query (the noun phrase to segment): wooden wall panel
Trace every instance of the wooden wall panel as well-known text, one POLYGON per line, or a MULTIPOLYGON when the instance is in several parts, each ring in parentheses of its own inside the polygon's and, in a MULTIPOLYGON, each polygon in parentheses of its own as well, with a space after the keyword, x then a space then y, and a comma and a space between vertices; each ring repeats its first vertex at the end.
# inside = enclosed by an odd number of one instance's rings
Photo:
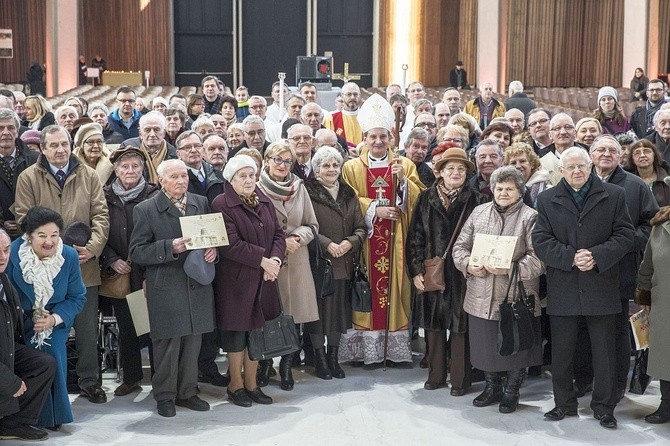
POLYGON ((81 24, 79 32, 80 46, 80 53, 84 55, 89 63, 98 52, 107 62, 108 69, 114 71, 151 71, 152 83, 157 79, 162 84, 170 84, 173 78, 171 63, 173 57, 172 40, 173 27, 170 0, 152 1, 122 0, 107 0, 103 1, 81 1, 81 24))
MULTIPOLYGON (((670 2, 666 1, 660 1, 659 8, 658 22, 659 26, 658 35, 659 36, 658 43, 658 62, 659 72, 664 73, 670 73, 670 44, 669 40, 670 32, 670 2)), ((651 78, 656 77, 657 73, 646 73, 651 78)))
MULTIPOLYGON (((462 60, 464 64, 464 68, 468 74, 468 82, 472 85, 477 85, 478 81, 476 77, 477 69, 477 22, 478 0, 461 0, 460 5, 458 31, 459 41, 458 50, 458 60, 462 60)), ((452 69, 454 64, 452 62, 447 73, 452 69)))
POLYGON ((26 81, 26 73, 30 67, 31 61, 36 60, 41 63, 45 62, 46 4, 43 0, 1 0, 0 5, 0 28, 8 28, 13 30, 13 59, 0 59, 0 83, 18 83, 26 81))

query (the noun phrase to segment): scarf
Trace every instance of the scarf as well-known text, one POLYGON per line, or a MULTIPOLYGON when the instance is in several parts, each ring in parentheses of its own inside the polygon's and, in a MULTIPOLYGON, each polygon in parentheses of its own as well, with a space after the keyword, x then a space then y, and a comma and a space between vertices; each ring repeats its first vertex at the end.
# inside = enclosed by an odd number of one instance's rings
POLYGON ((337 201, 337 197, 339 190, 339 181, 336 181, 333 185, 329 185, 322 181, 321 177, 317 177, 317 179, 322 186, 326 189, 333 199, 333 200, 337 201))
POLYGON ((238 195, 242 203, 246 206, 254 210, 257 208, 260 202, 258 195, 254 191, 250 197, 246 197, 242 195, 238 195))
POLYGON ((144 188, 146 184, 146 182, 142 176, 139 182, 136 186, 129 189, 125 189, 118 178, 112 183, 112 189, 114 193, 122 202, 124 205, 128 202, 137 198, 144 188))
MULTIPOLYGON (((32 320, 36 321, 50 314, 45 308, 54 292, 53 285, 53 281, 60 271, 65 261, 62 254, 63 248, 63 244, 60 238, 55 254, 44 259, 39 259, 33 250, 28 240, 28 236, 24 234, 22 237, 24 241, 20 247, 18 252, 19 260, 19 265, 22 272, 22 277, 26 283, 33 286, 35 300, 33 304, 33 311, 32 320)), ((51 338, 53 327, 45 330, 39 333, 35 332, 30 341, 37 345, 38 349, 45 345, 50 345, 45 341, 51 338)))
POLYGON ((297 191, 302 183, 301 179, 292 173, 289 173, 285 181, 282 182, 273 180, 269 175, 266 170, 262 170, 259 182, 266 193, 270 198, 286 202, 290 200, 297 191))
POLYGON ((158 184, 158 174, 156 168, 166 157, 167 153, 167 143, 163 141, 160 148, 152 155, 148 150, 144 144, 140 144, 145 151, 145 154, 149 162, 145 163, 148 171, 148 176, 147 180, 152 183, 158 184))
POLYGON ((448 190, 444 183, 444 179, 440 178, 437 183, 436 186, 439 198, 445 208, 448 209, 451 203, 455 201, 463 187, 454 189, 448 190))
POLYGON ((82 148, 76 147, 72 153, 84 164, 94 169, 96 172, 102 184, 105 185, 113 172, 113 165, 109 159, 110 153, 106 147, 103 148, 101 155, 94 166, 86 157, 82 148))
POLYGON ((564 179, 562 180, 570 193, 573 200, 577 208, 580 213, 583 211, 587 195, 592 185, 593 181, 593 173, 591 175, 585 184, 577 191, 572 188, 564 179))

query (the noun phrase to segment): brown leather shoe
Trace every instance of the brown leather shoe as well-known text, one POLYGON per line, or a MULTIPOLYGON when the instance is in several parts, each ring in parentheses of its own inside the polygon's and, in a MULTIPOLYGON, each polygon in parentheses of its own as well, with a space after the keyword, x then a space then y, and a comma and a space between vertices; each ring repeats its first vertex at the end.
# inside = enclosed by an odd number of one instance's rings
POLYGON ((437 382, 439 383, 427 381, 424 384, 424 389, 427 390, 435 390, 446 386, 446 382, 437 382))
POLYGON ((115 389, 114 394, 116 396, 125 396, 133 392, 143 390, 139 382, 133 383, 126 383, 124 382, 115 389))

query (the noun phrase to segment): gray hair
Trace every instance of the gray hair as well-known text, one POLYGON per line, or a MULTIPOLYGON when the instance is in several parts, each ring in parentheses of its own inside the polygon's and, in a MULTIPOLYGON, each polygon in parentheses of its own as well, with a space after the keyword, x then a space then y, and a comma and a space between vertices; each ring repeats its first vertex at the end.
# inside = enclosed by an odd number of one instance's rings
POLYGON ((661 109, 655 113, 653 119, 653 124, 656 125, 661 118, 662 113, 663 114, 668 115, 670 116, 670 110, 665 109, 661 109))
POLYGON ((191 128, 194 132, 197 132, 201 127, 205 125, 209 125, 213 128, 215 127, 213 122, 212 121, 209 117, 201 116, 200 116, 192 123, 191 128))
POLYGON ((265 128, 265 124, 263 120, 263 119, 256 115, 247 115, 249 116, 245 117, 242 123, 243 124, 244 132, 246 132, 248 124, 254 123, 262 125, 264 129, 265 128))
POLYGON ((520 171, 513 166, 502 166, 494 171, 491 175, 490 180, 491 189, 493 190, 498 183, 504 183, 509 182, 514 183, 522 197, 525 192, 525 182, 523 176, 520 171))
POLYGON ((267 100, 262 96, 254 95, 249 98, 248 102, 251 102, 251 100, 260 100, 263 105, 267 107, 267 100))
POLYGON ((575 126, 574 120, 573 120, 571 116, 566 113, 560 112, 553 116, 550 120, 550 128, 554 126, 555 121, 560 118, 567 118, 573 127, 575 126))
POLYGON ((88 114, 90 115, 96 110, 101 110, 104 114, 108 116, 109 114, 109 110, 104 104, 99 102, 95 102, 95 103, 90 104, 88 110, 88 114))
POLYGON ((124 153, 117 158, 113 164, 113 168, 116 169, 120 164, 123 160, 131 158, 137 158, 139 161, 143 169, 144 167, 145 161, 144 157, 135 151, 126 151, 128 152, 124 153))
POLYGON ((168 169, 175 168, 181 168, 185 171, 187 171, 187 166, 182 160, 178 159, 169 159, 161 162, 158 166, 156 170, 159 177, 163 177, 168 169))
POLYGON ((563 163, 566 158, 574 154, 578 154, 582 155, 587 164, 590 165, 591 161, 589 154, 585 149, 581 147, 574 146, 565 150, 561 153, 561 157, 559 160, 561 168, 563 167, 563 163))
POLYGON ((72 144, 72 138, 69 132, 65 128, 60 126, 61 125, 50 125, 44 128, 41 133, 40 140, 40 146, 43 151, 46 147, 46 140, 47 136, 53 134, 57 132, 62 132, 67 135, 68 141, 72 144))
POLYGON ((524 88, 523 84, 520 81, 516 80, 511 82, 510 83, 508 87, 509 96, 511 96, 516 93, 521 92, 523 92, 524 88))
POLYGON ((430 114, 432 114, 434 109, 433 102, 427 99, 423 98, 422 99, 418 99, 414 104, 414 109, 416 110, 420 106, 425 104, 429 104, 430 106, 430 114))
POLYGON ((291 94, 285 100, 285 108, 288 108, 289 106, 288 102, 294 99, 297 99, 301 101, 303 106, 306 104, 306 101, 304 97, 298 94, 291 94))
POLYGON ((620 154, 622 149, 621 150, 621 145, 617 139, 613 136, 609 134, 601 134, 595 138, 592 144, 589 149, 589 153, 593 153, 596 148, 600 145, 606 141, 609 141, 615 145, 618 154, 620 154))
POLYGON ((339 163, 341 167, 343 163, 343 158, 339 150, 331 146, 321 146, 315 153, 312 157, 311 161, 314 172, 317 173, 320 171, 321 165, 325 162, 333 159, 339 163))
POLYGON ((498 154, 501 159, 504 157, 504 153, 498 142, 492 139, 483 139, 477 146, 475 152, 475 157, 477 157, 481 148, 485 146, 493 146, 497 148, 498 154))
POLYGON ((412 140, 422 140, 429 141, 430 136, 428 132, 424 129, 420 127, 414 127, 410 132, 405 142, 405 147, 407 147, 411 144, 412 140))
POLYGON ((165 130, 167 126, 167 120, 165 116, 161 112, 155 111, 150 111, 141 117, 139 121, 139 126, 141 130, 145 127, 148 120, 153 119, 159 121, 159 125, 161 126, 162 130, 165 130))
POLYGON ((198 133, 195 130, 191 129, 180 134, 177 138, 175 142, 175 148, 180 151, 180 146, 182 141, 187 138, 196 135, 199 140, 202 144, 202 139, 198 133))
POLYGON ((0 108, 0 120, 12 119, 14 122, 16 127, 16 131, 18 132, 20 128, 20 121, 18 115, 12 110, 8 108, 0 108))
POLYGON ((57 121, 63 114, 64 114, 69 111, 73 112, 79 118, 79 114, 75 108, 71 106, 67 105, 63 105, 59 107, 55 111, 54 115, 57 121))
POLYGON ((323 108, 318 104, 314 102, 311 103, 306 103, 301 110, 301 118, 305 119, 304 118, 304 116, 310 109, 311 108, 316 108, 323 118, 323 108))
POLYGON ((287 131, 288 137, 289 139, 293 133, 301 130, 308 133, 310 135, 312 135, 312 128, 307 125, 300 123, 292 125, 287 131))

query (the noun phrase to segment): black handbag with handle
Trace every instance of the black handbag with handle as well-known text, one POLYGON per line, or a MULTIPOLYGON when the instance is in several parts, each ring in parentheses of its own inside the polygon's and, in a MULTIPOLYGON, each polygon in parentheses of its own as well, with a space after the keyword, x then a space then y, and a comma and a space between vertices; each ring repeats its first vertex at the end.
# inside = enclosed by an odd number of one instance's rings
MULTIPOLYGON (((285 315, 281 301, 281 297, 279 297, 280 307, 280 313, 277 317, 266 321, 263 328, 255 329, 249 332, 248 347, 248 354, 251 360, 263 360, 294 353, 300 349, 300 342, 292 315, 285 315)), ((260 302, 265 281, 261 281, 256 298, 260 302)), ((278 286, 275 280, 273 285, 278 286)))
POLYGON ((323 298, 334 294, 334 273, 331 261, 325 255, 319 242, 319 237, 317 232, 314 227, 310 225, 314 238, 308 245, 309 257, 310 265, 316 290, 316 297, 323 298))
POLYGON ((641 395, 644 393, 652 378, 647 374, 648 354, 648 349, 637 350, 629 390, 630 393, 641 395))
POLYGON ((358 312, 371 312, 371 289, 366 269, 364 265, 356 255, 354 258, 354 270, 351 285, 351 300, 352 310, 358 312))
POLYGON ((500 305, 500 315, 498 335, 498 353, 502 356, 508 356, 532 348, 538 339, 539 340, 533 313, 534 301, 534 296, 526 296, 525 288, 519 277, 518 266, 518 262, 513 262, 511 275, 508 284, 504 301, 500 305), (513 284, 514 286, 514 294, 510 302, 509 294, 513 284))

